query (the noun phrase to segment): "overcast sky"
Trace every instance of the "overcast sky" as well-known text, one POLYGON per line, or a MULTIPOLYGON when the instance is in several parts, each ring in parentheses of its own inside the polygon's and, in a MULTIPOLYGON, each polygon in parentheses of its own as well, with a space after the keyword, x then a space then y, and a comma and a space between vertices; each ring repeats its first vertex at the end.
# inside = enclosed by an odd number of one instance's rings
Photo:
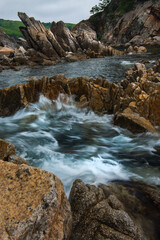
POLYGON ((33 16, 38 20, 44 21, 45 22, 49 22, 62 20, 65 22, 77 23, 83 19, 87 19, 90 15, 89 11, 92 7, 93 6, 99 2, 99 0, 0 0, 0 18, 7 19, 17 20, 18 19, 17 14, 18 11, 26 12, 28 16, 33 16))

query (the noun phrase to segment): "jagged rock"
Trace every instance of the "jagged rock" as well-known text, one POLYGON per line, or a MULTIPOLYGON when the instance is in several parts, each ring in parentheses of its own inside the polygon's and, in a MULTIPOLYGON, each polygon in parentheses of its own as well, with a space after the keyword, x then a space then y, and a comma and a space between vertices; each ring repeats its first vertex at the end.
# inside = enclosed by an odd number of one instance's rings
POLYGON ((4 89, 0 90, 0 100, 1 104, 0 109, 0 116, 8 116, 13 114, 21 108, 28 106, 28 104, 38 101, 40 94, 42 94, 52 100, 57 98, 60 93, 76 95, 77 100, 78 102, 82 95, 85 95, 88 100, 89 104, 89 108, 96 112, 100 112, 102 113, 107 111, 111 111, 113 108, 114 102, 118 100, 119 96, 119 88, 116 89, 116 87, 114 84, 110 84, 105 87, 102 87, 96 84, 93 79, 83 77, 70 79, 66 79, 64 75, 58 75, 50 78, 46 77, 41 78, 37 81, 32 80, 28 83, 16 85, 9 88, 4 89))
POLYGON ((14 39, 14 38, 9 37, 0 27, 0 46, 5 47, 6 46, 15 50, 15 49, 19 47, 19 46, 14 39))
POLYGON ((70 30, 66 27, 63 21, 60 21, 56 23, 54 22, 52 22, 51 30, 52 32, 55 36, 59 44, 60 44, 64 51, 69 52, 77 52, 78 48, 80 47, 76 39, 72 34, 70 30))
MULTIPOLYGON (((53 60, 53 56, 56 59, 60 57, 65 57, 67 52, 72 52, 79 55, 82 50, 85 50, 86 55, 89 57, 96 57, 117 55, 121 55, 124 53, 110 47, 106 46, 97 40, 97 36, 95 31, 88 25, 83 21, 75 26, 72 32, 65 26, 64 22, 61 21, 57 23, 53 22, 51 28, 51 30, 47 30, 40 21, 36 21, 33 17, 29 18, 25 13, 18 13, 20 18, 26 27, 19 27, 24 36, 27 41, 29 48, 33 48, 34 50, 42 53, 53 60)), ((74 59, 75 62, 75 56, 74 59)))
POLYGON ((134 44, 154 44, 158 43, 154 38, 154 36, 159 36, 160 24, 160 17, 159 19, 158 14, 160 7, 160 1, 141 1, 143 0, 132 1, 128 4, 127 0, 123 1, 122 0, 116 1, 118 0, 112 0, 109 5, 105 9, 105 10, 101 12, 90 17, 89 21, 92 25, 97 34, 102 38, 102 42, 106 42, 104 43, 107 44, 115 45, 128 43, 130 40, 134 44))
POLYGON ((30 18, 24 13, 19 12, 18 15, 26 27, 20 27, 20 29, 26 40, 30 48, 34 48, 37 51, 39 51, 43 53, 47 56, 50 57, 54 57, 56 58, 60 56, 61 57, 65 56, 65 52, 64 51, 57 41, 55 37, 51 31, 46 29, 40 21, 36 21, 33 17, 31 18, 30 18))
POLYGON ((134 133, 138 133, 148 131, 154 133, 156 132, 156 130, 154 126, 150 123, 150 121, 140 116, 137 113, 133 112, 130 108, 126 108, 122 113, 119 113, 115 114, 114 119, 114 124, 127 129, 134 133))
POLYGON ((53 174, 40 169, 25 165, 18 165, 6 162, 0 161, 0 190, 1 194, 0 215, 0 240, 7 240, 12 239, 17 240, 21 239, 32 240, 48 240, 52 239, 61 240, 69 240, 71 229, 72 216, 71 215, 70 206, 65 195, 63 186, 60 180, 53 174))
POLYGON ((18 41, 17 39, 18 44, 24 48, 25 50, 29 49, 29 46, 27 42, 24 38, 18 38, 18 41))
POLYGON ((72 31, 77 39, 79 44, 83 50, 86 50, 86 54, 90 57, 111 56, 114 55, 121 55, 124 53, 122 52, 107 46, 103 44, 99 41, 97 39, 97 33, 93 29, 91 25, 88 21, 82 21, 79 23, 74 27, 72 31))
MULTIPOLYGON (((94 48, 98 47, 97 35, 96 33, 91 27, 88 22, 83 21, 79 23, 72 29, 72 31, 75 35, 82 49, 86 49, 90 48, 93 43, 93 45, 95 44, 94 48)), ((98 50, 97 48, 96 50, 98 50)))
POLYGON ((14 163, 19 165, 24 164, 29 165, 27 161, 26 161, 22 158, 16 155, 15 150, 15 146, 12 144, 8 142, 1 139, 0 140, 0 160, 1 160, 14 163))
POLYGON ((158 188, 153 188, 140 183, 129 182, 110 184, 109 186, 103 185, 97 187, 87 184, 86 185, 80 180, 76 180, 73 184, 70 194, 70 200, 73 217, 73 226, 71 239, 75 240, 107 240, 105 239, 114 240, 146 240, 157 239, 159 232, 159 224, 160 216, 159 212, 160 204, 159 198, 160 192, 158 188))
MULTIPOLYGON (((58 99, 57 98, 60 93, 68 95, 74 95, 76 100, 76 105, 80 107, 84 106, 98 114, 102 114, 106 113, 115 114, 114 123, 128 129, 133 132, 141 132, 148 131, 155 132, 155 126, 160 126, 160 85, 159 87, 160 79, 160 73, 158 71, 159 61, 155 65, 156 72, 152 69, 147 69, 143 63, 136 63, 135 66, 126 73, 126 79, 121 82, 121 84, 117 83, 110 83, 105 79, 101 78, 95 79, 83 77, 68 79, 63 75, 57 75, 50 78, 44 77, 38 80, 32 80, 28 83, 16 85, 6 89, 0 90, 0 116, 9 116, 13 114, 21 108, 27 107, 29 103, 33 103, 39 100, 40 93, 52 100, 58 99)), ((49 64, 48 59, 44 60, 49 64)), ((45 62, 40 63, 45 65, 45 62)), ((73 57, 77 57, 75 54, 73 57)))

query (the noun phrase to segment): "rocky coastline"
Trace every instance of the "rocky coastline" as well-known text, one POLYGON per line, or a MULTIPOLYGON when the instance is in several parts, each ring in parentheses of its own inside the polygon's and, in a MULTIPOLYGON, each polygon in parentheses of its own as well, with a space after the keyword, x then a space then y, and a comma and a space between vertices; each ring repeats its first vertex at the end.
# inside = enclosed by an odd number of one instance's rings
MULTIPOLYGON (((0 239, 27 240, 119 240, 158 240, 160 235, 160 186, 151 186, 139 181, 117 181, 111 182, 107 185, 101 184, 97 186, 86 184, 80 179, 75 180, 71 189, 69 199, 67 199, 62 182, 57 176, 44 170, 30 166, 28 162, 16 154, 15 146, 11 143, 0 139, 0 190, 1 194, 0 217, 0 239)), ((132 53, 145 53, 150 46, 160 46, 159 32, 160 28, 159 2, 147 1, 143 4, 138 1, 137 7, 130 12, 126 12, 123 16, 117 15, 113 22, 108 12, 113 6, 109 5, 105 12, 93 16, 88 20, 78 23, 71 32, 62 21, 52 24, 51 29, 47 30, 40 21, 28 16, 24 13, 19 12, 18 15, 25 26, 20 28, 25 39, 19 39, 18 43, 9 37, 0 29, 0 71, 8 69, 19 70, 18 66, 53 65, 62 62, 72 62, 92 58, 99 58, 109 56, 119 56, 132 53), (123 46, 123 51, 117 50, 123 46)), ((50 77, 45 76, 37 80, 31 78, 28 83, 15 85, 4 89, 0 89, 0 117, 12 116, 19 110, 25 108, 38 101, 42 95, 54 102, 61 93, 65 96, 74 96, 76 107, 82 109, 84 108, 103 116, 112 115, 114 124, 135 133, 151 132, 159 135, 160 123, 160 59, 149 69, 144 63, 136 63, 133 68, 127 71, 125 78, 120 83, 116 82, 111 83, 107 79, 100 77, 96 79, 84 77, 67 78, 63 75, 57 75, 50 77)))
MULTIPOLYGON (((98 58, 108 56, 118 55, 119 56, 123 55, 123 52, 115 49, 98 41, 96 32, 87 24, 81 23, 74 28, 72 32, 68 29, 62 21, 56 23, 53 22, 50 30, 46 29, 41 22, 36 20, 32 17, 29 18, 25 13, 18 12, 18 15, 26 27, 20 27, 20 30, 24 36, 25 39, 19 39, 18 44, 15 41, 13 45, 13 43, 7 39, 6 43, 0 44, 0 71, 10 68, 14 70, 18 70, 17 66, 29 65, 27 66, 43 65, 41 66, 50 65, 54 65, 61 62, 73 62, 82 60, 90 58, 98 58)), ((9 37, 1 30, 1 34, 4 39, 9 37)))
POLYGON ((56 75, 52 77, 44 77, 38 80, 31 79, 28 83, 20 84, 0 90, 0 116, 10 116, 20 109, 26 107, 31 103, 37 102, 41 94, 50 99, 53 100, 57 99, 60 93, 66 94, 67 96, 74 95, 75 97, 76 105, 81 108, 87 108, 98 114, 114 114, 114 124, 124 128, 126 128, 134 133, 138 133, 148 131, 153 132, 151 133, 159 132, 160 122, 160 114, 159 110, 160 98, 160 61, 157 61, 153 67, 153 68, 147 69, 143 63, 136 63, 135 66, 126 73, 126 78, 119 83, 115 82, 111 83, 106 79, 100 77, 94 80, 93 78, 81 77, 68 79, 63 75, 56 75))
POLYGON ((1 232, 0 239, 43 239, 48 240, 52 239, 61 240, 77 239, 82 240, 103 240, 107 239, 114 240, 136 240, 134 239, 143 240, 158 239, 160 226, 160 216, 159 212, 160 208, 160 190, 158 186, 150 186, 140 182, 128 181, 114 181, 107 185, 101 184, 97 187, 93 185, 86 184, 81 180, 78 179, 74 182, 70 193, 69 200, 67 200, 62 183, 54 174, 45 171, 31 166, 23 159, 19 157, 15 154, 15 148, 13 144, 0 139, 0 163, 1 167, 0 176, 1 203, 0 212, 0 230, 1 232))

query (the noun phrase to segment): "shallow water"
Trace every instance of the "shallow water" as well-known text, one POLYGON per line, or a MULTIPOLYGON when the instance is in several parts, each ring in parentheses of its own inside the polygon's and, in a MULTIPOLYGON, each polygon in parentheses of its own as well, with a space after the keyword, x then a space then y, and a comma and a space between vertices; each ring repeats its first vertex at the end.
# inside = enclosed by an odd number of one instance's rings
POLYGON ((57 74, 63 74, 67 77, 73 77, 84 76, 96 78, 100 76, 106 78, 111 82, 115 81, 119 81, 124 79, 125 73, 130 68, 137 62, 144 60, 148 60, 151 62, 153 62, 159 58, 158 53, 157 55, 149 53, 145 54, 141 54, 122 56, 121 57, 117 56, 103 58, 97 59, 91 59, 78 62, 58 64, 54 66, 46 66, 26 67, 21 67, 20 71, 15 72, 12 70, 1 71, 0 76, 0 88, 4 88, 15 84, 27 82, 31 76, 35 76, 38 78, 45 75, 50 77, 57 74))
POLYGON ((93 112, 89 112, 76 108, 74 103, 74 99, 70 98, 64 103, 64 96, 62 95, 53 103, 41 95, 39 102, 29 106, 29 108, 18 111, 15 115, 10 117, 0 118, 0 137, 13 143, 16 147, 17 153, 28 161, 31 165, 45 169, 59 176, 64 184, 66 193, 68 194, 73 181, 79 177, 86 182, 91 184, 106 183, 113 180, 121 180, 138 179, 153 184, 160 184, 160 140, 159 135, 154 135, 150 133, 140 134, 132 134, 128 131, 112 125, 112 115, 97 116, 93 112))

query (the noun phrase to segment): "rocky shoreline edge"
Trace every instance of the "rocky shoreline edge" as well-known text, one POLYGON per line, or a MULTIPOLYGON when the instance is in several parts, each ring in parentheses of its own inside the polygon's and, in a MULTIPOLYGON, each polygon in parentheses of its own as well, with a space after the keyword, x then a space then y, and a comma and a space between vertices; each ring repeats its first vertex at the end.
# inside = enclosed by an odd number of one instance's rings
POLYGON ((160 191, 159 186, 150 186, 140 182, 130 181, 114 181, 107 185, 101 184, 97 187, 92 185, 86 184, 81 180, 74 180, 68 201, 66 197, 63 185, 59 179, 53 174, 31 166, 23 159, 16 155, 14 145, 10 143, 0 139, 0 188, 1 194, 0 217, 0 239, 13 239, 17 240, 22 239, 43 239, 48 240, 52 239, 61 240, 88 240, 104 240, 108 239, 113 240, 143 240, 158 239, 160 227, 160 191))
POLYGON ((56 100, 60 93, 69 96, 73 95, 75 98, 75 103, 78 108, 86 108, 93 111, 98 114, 114 114, 113 120, 114 124, 127 129, 134 133, 139 133, 147 131, 154 133, 159 132, 160 122, 160 59, 154 64, 153 68, 147 69, 145 65, 141 63, 136 63, 133 68, 127 71, 125 79, 119 83, 115 82, 111 83, 106 79, 100 77, 96 79, 84 77, 72 78, 67 78, 63 75, 56 75, 52 77, 45 77, 45 76, 38 80, 30 79, 28 83, 15 85, 4 89, 0 89, 0 116, 3 117, 12 115, 20 109, 26 107, 31 103, 37 102, 41 94, 51 100, 56 100))
MULTIPOLYGON (((160 226, 160 216, 159 212, 160 204, 160 193, 159 186, 149 186, 143 183, 131 181, 129 182, 113 182, 108 185, 99 185, 98 187, 86 184, 80 180, 76 180, 73 184, 68 201, 64 192, 63 184, 54 174, 29 166, 25 160, 16 155, 14 145, 3 140, 0 140, 0 163, 1 167, 0 178, 0 189, 2 198, 0 209, 0 230, 1 234, 0 239, 53 239, 60 240, 70 239, 85 240, 91 239, 100 240, 123 240, 144 239, 142 240, 158 239, 160 226)), ((67 79, 64 75, 57 75, 50 78, 44 77, 38 80, 31 79, 27 84, 20 84, 0 90, 0 116, 11 116, 20 109, 26 107, 31 103, 37 102, 41 94, 53 101, 62 93, 67 96, 74 95, 76 106, 80 108, 87 108, 98 114, 114 114, 113 120, 115 124, 128 129, 134 133, 138 133, 148 131, 155 133, 159 131, 160 121, 160 61, 157 61, 152 69, 147 69, 144 64, 138 63, 126 73, 126 78, 119 83, 109 83, 106 79, 100 78, 95 79, 83 77, 67 79)))

